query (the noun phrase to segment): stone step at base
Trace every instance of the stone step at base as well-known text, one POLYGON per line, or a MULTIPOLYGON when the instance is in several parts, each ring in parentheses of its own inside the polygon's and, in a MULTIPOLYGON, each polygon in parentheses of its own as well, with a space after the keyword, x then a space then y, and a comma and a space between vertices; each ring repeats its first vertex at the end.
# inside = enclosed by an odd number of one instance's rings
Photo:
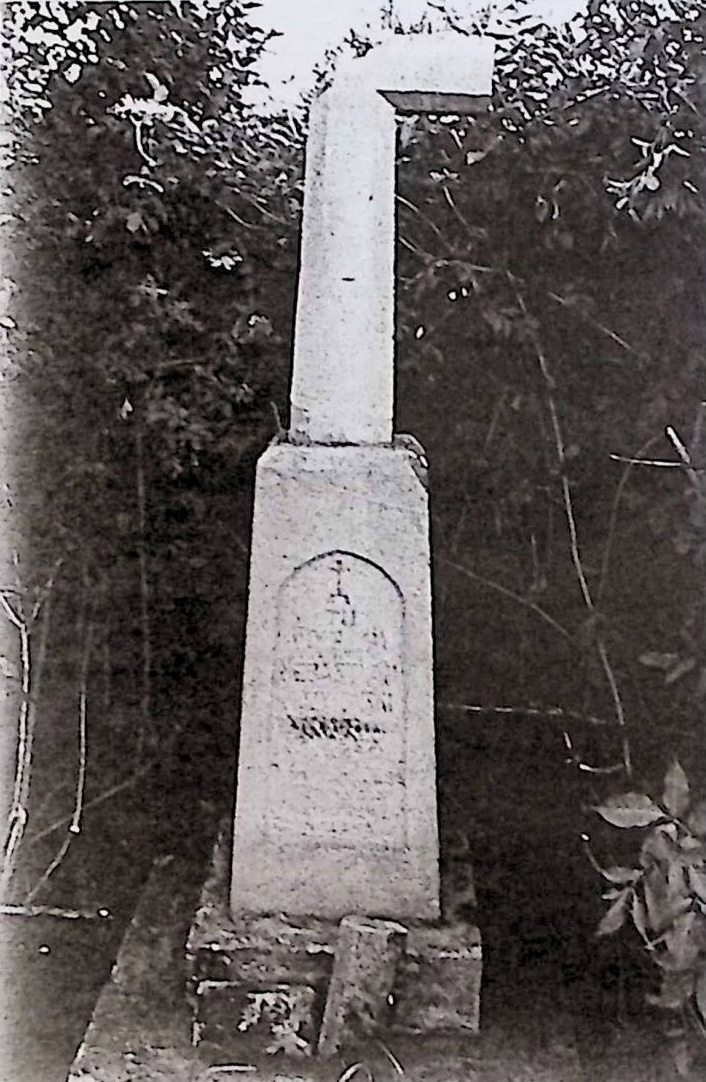
POLYGON ((260 1033, 268 1048, 287 1041, 294 1049, 300 1041, 302 1054, 331 1055, 346 1043, 379 1030, 412 1034, 449 1033, 475 1034, 479 1030, 482 957, 480 933, 475 926, 461 922, 445 925, 399 923, 352 914, 339 921, 286 916, 230 915, 227 904, 230 841, 224 827, 215 845, 212 860, 186 944, 187 982, 195 1044, 203 1042, 236 1056, 246 1034, 260 1033))
MULTIPOLYGON (((285 1053, 265 1054, 245 1033, 239 1056, 228 1056, 207 1041, 192 1045, 192 1009, 184 992, 184 944, 194 918, 202 872, 198 866, 175 859, 156 862, 122 944, 114 970, 102 992, 70 1072, 67 1082, 210 1082, 241 1077, 251 1082, 331 1082, 358 1061, 377 1082, 389 1082, 400 1077, 391 1056, 415 1082, 447 1082, 451 1079, 471 1082, 585 1082, 595 1074, 582 1072, 574 1046, 557 1048, 537 1041, 534 1015, 508 1011, 493 1017, 477 1035, 461 1032, 424 1038, 390 1030, 335 1059, 293 1057, 285 1053)), ((636 1064, 636 1072, 621 1074, 625 1082, 665 1082, 636 1064)), ((552 1029, 559 1019, 551 1017, 552 1029)), ((364 1069, 357 1076, 367 1077, 364 1069)))

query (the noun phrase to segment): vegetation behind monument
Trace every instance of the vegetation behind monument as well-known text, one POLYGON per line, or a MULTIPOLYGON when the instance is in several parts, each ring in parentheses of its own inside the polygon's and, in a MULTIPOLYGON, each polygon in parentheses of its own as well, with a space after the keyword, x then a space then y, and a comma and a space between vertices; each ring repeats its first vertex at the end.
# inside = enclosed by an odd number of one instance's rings
MULTIPOLYGON (((703 636, 704 490, 703 161, 704 3, 591 0, 580 33, 541 26, 518 3, 490 28, 498 40, 498 84, 488 116, 401 121, 399 148, 398 429, 420 437, 431 458, 437 618, 437 679, 444 821, 502 865, 530 802, 539 844, 554 833, 552 781, 570 794, 576 843, 581 826, 604 845, 589 807, 624 791, 656 786, 675 754, 693 779, 698 776, 704 700, 703 636), (544 778, 504 813, 509 775, 500 768, 484 792, 473 770, 478 719, 501 738, 497 759, 544 778)), ((29 628, 34 695, 25 767, 65 783, 42 808, 28 787, 29 812, 13 894, 17 900, 51 897, 49 869, 78 810, 150 766, 152 783, 204 800, 225 798, 231 778, 252 463, 269 436, 285 426, 306 112, 261 117, 243 104, 241 88, 254 80, 266 37, 248 25, 249 3, 214 4, 5 5, 4 16, 14 141, 8 152, 7 374, 21 403, 23 484, 13 494, 31 520, 32 548, 7 599, 29 628), (76 784, 75 688, 87 709, 89 740, 78 744, 86 768, 76 784)), ((537 911, 557 912, 578 888, 569 870, 559 891, 546 880, 537 911)), ((500 888, 518 905, 527 905, 526 885, 500 888)), ((692 908, 702 923, 705 900, 697 891, 692 908)))

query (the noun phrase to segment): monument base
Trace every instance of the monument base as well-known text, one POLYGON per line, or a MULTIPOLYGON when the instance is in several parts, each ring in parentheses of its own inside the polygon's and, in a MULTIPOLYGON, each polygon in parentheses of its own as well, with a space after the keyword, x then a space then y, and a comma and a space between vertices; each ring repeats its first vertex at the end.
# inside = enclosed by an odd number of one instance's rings
POLYGON ((233 848, 232 911, 265 914, 275 912, 316 913, 336 922, 349 913, 372 914, 390 919, 437 921, 439 914, 438 851, 433 678, 433 645, 428 496, 424 452, 411 437, 397 436, 388 446, 305 446, 279 441, 269 446, 257 464, 251 543, 233 848))
POLYGON ((472 1035, 478 1032, 482 967, 481 939, 477 927, 469 923, 394 922, 356 914, 341 921, 283 915, 230 915, 228 908, 230 838, 224 832, 216 843, 210 869, 186 943, 189 1002, 192 1016, 191 1044, 209 1043, 223 1055, 235 1056, 255 1040, 266 1052, 327 1056, 374 1033, 441 1034, 472 1035))

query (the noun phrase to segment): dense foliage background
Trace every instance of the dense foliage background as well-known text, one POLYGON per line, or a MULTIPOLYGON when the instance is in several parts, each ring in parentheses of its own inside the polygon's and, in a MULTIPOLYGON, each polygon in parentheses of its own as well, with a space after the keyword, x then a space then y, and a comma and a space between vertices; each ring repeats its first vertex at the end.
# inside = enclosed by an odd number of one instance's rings
MULTIPOLYGON (((580 942, 578 969, 601 905, 579 835, 598 831, 590 805, 621 787, 657 784, 675 753, 695 779, 700 766, 704 694, 703 638, 704 504, 704 120, 706 6, 702 0, 590 0, 586 14, 564 29, 544 26, 517 4, 453 27, 460 33, 492 32, 499 49, 492 109, 474 118, 410 118, 400 125, 399 178, 397 428, 420 437, 431 458, 442 816, 446 837, 460 832, 474 854, 491 961, 516 942, 580 942)), ((266 35, 249 25, 250 2, 49 4, 28 0, 2 7, 12 126, 6 138, 4 384, 16 405, 14 505, 30 526, 3 595, 15 618, 3 725, 24 724, 23 768, 8 821, 7 895, 19 901, 51 898, 54 872, 82 868, 84 813, 131 791, 131 809, 156 801, 166 822, 176 807, 195 818, 227 802, 232 780, 253 463, 268 439, 285 424, 307 106, 263 118, 243 103, 242 88, 254 82, 266 35), (19 624, 31 649, 21 656, 19 624)), ((73 873, 80 901, 94 901, 95 877, 73 873)), ((353 37, 345 47, 364 52, 369 43, 353 37)))

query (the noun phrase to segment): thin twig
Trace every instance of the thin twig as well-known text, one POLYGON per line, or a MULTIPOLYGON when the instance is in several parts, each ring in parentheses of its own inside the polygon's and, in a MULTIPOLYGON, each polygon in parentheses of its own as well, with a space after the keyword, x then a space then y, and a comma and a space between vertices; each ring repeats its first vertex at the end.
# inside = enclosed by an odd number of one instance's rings
POLYGON ((6 593, 0 593, 0 603, 10 623, 17 629, 20 639, 21 675, 21 701, 19 706, 16 763, 11 805, 8 817, 8 833, 4 848, 2 871, 0 878, 0 889, 5 892, 13 872, 18 848, 22 840, 28 817, 26 802, 22 799, 26 788, 25 779, 31 771, 32 745, 29 723, 29 715, 31 675, 30 639, 28 627, 20 611, 16 611, 9 602, 6 593))
MULTIPOLYGON (((449 548, 450 553, 455 556, 459 545, 470 501, 470 492, 466 489, 472 463, 470 456, 465 465, 463 484, 465 491, 457 522, 453 532, 449 548)), ((507 397, 508 392, 505 388, 500 393, 494 405, 481 456, 486 457, 496 429, 499 417, 507 397)))
POLYGON ((597 726, 605 727, 617 724, 600 717, 558 707, 500 706, 492 706, 477 704, 444 703, 440 706, 444 709, 483 714, 490 713, 516 715, 574 720, 597 726))
MULTIPOLYGON (((640 457, 633 457, 625 456, 614 453, 610 453, 608 457, 612 460, 625 463, 632 465, 644 465, 652 467, 685 469, 685 464, 681 462, 677 462, 673 460, 648 459, 640 457)), ((698 472, 699 468, 695 466, 693 469, 698 472)))
POLYGON ((151 157, 145 148, 142 138, 142 121, 132 119, 135 141, 135 146, 138 153, 148 166, 153 167, 158 165, 157 160, 151 157))
POLYGON ((582 761, 579 757, 575 757, 570 761, 582 772, 594 775, 612 775, 625 772, 625 765, 624 761, 605 767, 596 767, 582 761))
POLYGON ((97 909, 75 909, 52 906, 42 906, 0 904, 0 916, 43 917, 50 917, 74 920, 78 919, 97 920, 113 919, 109 910, 105 906, 97 909))
MULTIPOLYGON (((104 791, 85 803, 83 807, 84 813, 89 809, 97 806, 128 788, 132 787, 137 781, 157 765, 158 760, 154 759, 143 765, 127 778, 104 791)), ((64 816, 38 831, 27 839, 27 849, 31 848, 39 841, 65 826, 71 821, 72 814, 64 816)))
POLYGON ((263 228, 263 227, 247 221, 239 216, 235 211, 228 207, 218 204, 226 213, 242 226, 248 229, 254 229, 263 228))
POLYGON ((85 786, 87 762, 87 693, 88 673, 90 664, 93 630, 93 620, 89 618, 86 630, 80 675, 79 702, 78 754, 79 758, 74 811, 68 829, 71 834, 78 834, 81 830, 81 821, 85 796, 85 786))
POLYGON ((37 658, 32 671, 30 648, 31 628, 23 618, 20 606, 16 612, 10 605, 6 595, 0 595, 0 602, 8 617, 20 633, 22 676, 21 692, 22 696, 18 721, 18 745, 12 804, 8 819, 10 828, 4 851, 1 881, 3 893, 8 886, 13 873, 17 855, 29 817, 28 812, 33 755, 34 736, 42 676, 45 666, 47 645, 50 622, 51 600, 56 576, 63 562, 62 556, 56 562, 32 609, 31 624, 35 623, 42 611, 42 620, 37 658))
POLYGON ((86 621, 86 603, 84 609, 82 622, 84 635, 79 680, 79 693, 78 764, 73 811, 70 818, 67 835, 54 857, 25 898, 25 904, 29 905, 62 862, 70 846, 73 836, 81 833, 81 821, 84 805, 87 761, 86 742, 87 685, 92 645, 93 625, 92 612, 86 621))
POLYGON ((568 630, 560 624, 545 610, 535 603, 493 580, 478 574, 470 569, 446 558, 442 557, 440 562, 452 568, 462 574, 489 587, 506 597, 530 609, 569 642, 575 642, 574 638, 568 630))
POLYGON ((621 773, 625 770, 624 762, 620 762, 612 765, 599 767, 586 763, 577 752, 575 752, 571 738, 568 732, 565 729, 562 734, 565 747, 568 754, 567 762, 576 767, 579 771, 595 775, 609 775, 621 773))
POLYGON ((505 388, 500 393, 495 402, 490 422, 483 445, 483 456, 486 457, 491 443, 494 437, 500 415, 503 409, 509 393, 509 389, 505 388))
POLYGON ((701 491, 698 474, 693 465, 689 451, 673 426, 668 425, 665 429, 665 434, 677 453, 684 467, 692 485, 697 492, 701 491))
POLYGON ((400 233, 397 238, 400 244, 401 244, 414 254, 421 256, 428 255, 428 253, 422 251, 418 248, 403 235, 400 233))
POLYGON ((568 308, 575 314, 585 322, 599 330, 618 344, 626 351, 634 354, 637 350, 615 332, 594 318, 582 312, 578 311, 571 301, 551 291, 548 292, 549 297, 561 305, 568 308))
POLYGON ((468 233, 469 237, 473 242, 477 241, 477 232, 473 231, 468 221, 458 208, 456 203, 446 185, 442 185, 442 192, 446 201, 451 208, 455 216, 460 222, 468 233))
POLYGON ((380 1039, 376 1039, 376 1043, 381 1049, 391 1064, 398 1076, 404 1076, 405 1073, 401 1063, 388 1047, 380 1039))
POLYGON ((704 418, 706 417, 706 401, 701 401, 698 406, 691 439, 691 444, 696 453, 698 454, 701 442, 704 418))
POLYGON ((432 230, 444 244, 446 248, 450 248, 448 239, 438 227, 434 221, 429 217, 413 203, 398 193, 395 197, 396 201, 409 209, 428 225, 432 230))
MULTIPOLYGON (((556 452, 561 473, 561 488, 565 515, 569 532, 571 557, 585 605, 590 614, 595 614, 595 609, 580 553, 577 526, 568 476, 564 442, 553 392, 556 385, 550 371, 547 359, 529 317, 524 299, 519 291, 512 275, 508 274, 534 346, 541 373, 544 381, 556 452)), ((616 717, 621 728, 625 729, 626 721, 621 697, 613 669, 600 631, 596 629, 595 638, 598 653, 610 690, 616 712, 616 717)), ((628 778, 632 776, 631 750, 626 732, 622 742, 624 770, 628 778)))
MULTIPOLYGON (((617 487, 612 503, 607 537, 602 556, 599 582, 596 594, 596 604, 600 605, 607 579, 608 570, 617 521, 618 509, 626 486, 632 471, 632 467, 640 461, 655 441, 657 437, 651 437, 638 450, 636 458, 630 458, 622 459, 626 464, 617 487)), ((617 456, 609 455, 613 459, 617 456)))
POLYGON ((149 588, 147 558, 147 519, 143 437, 140 426, 135 428, 136 474, 136 482, 138 510, 140 599, 142 663, 141 726, 136 755, 139 759, 144 744, 144 740, 151 728, 151 674, 152 668, 149 588))
POLYGON ((62 862, 70 846, 72 839, 72 834, 67 834, 62 843, 59 849, 35 884, 29 891, 25 897, 25 905, 30 905, 41 889, 62 862))

